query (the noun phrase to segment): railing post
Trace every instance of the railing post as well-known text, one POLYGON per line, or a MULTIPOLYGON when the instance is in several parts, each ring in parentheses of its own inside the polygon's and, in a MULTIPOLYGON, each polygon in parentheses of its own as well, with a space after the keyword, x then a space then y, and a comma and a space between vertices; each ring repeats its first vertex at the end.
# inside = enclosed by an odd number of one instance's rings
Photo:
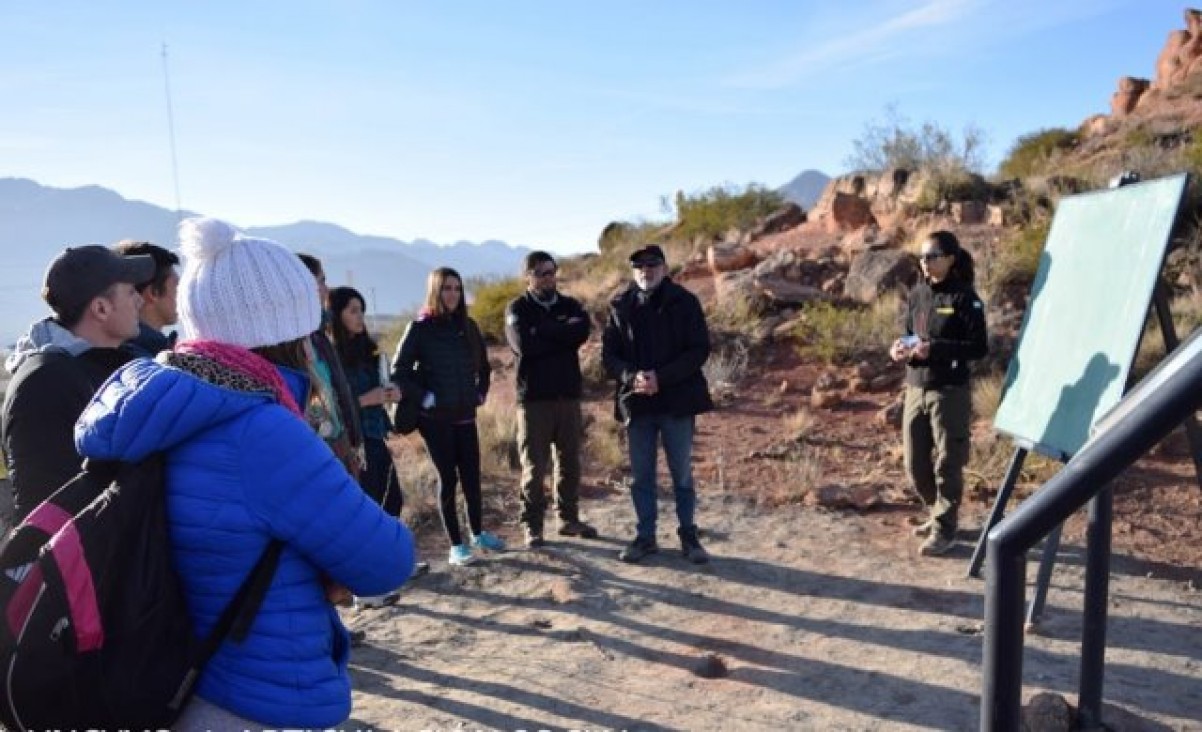
POLYGON ((1111 529, 1113 498, 1112 488, 1108 485, 1090 501, 1088 514, 1087 547, 1079 695, 1079 726, 1084 729, 1099 728, 1102 724, 1102 702, 1106 643, 1108 588, 1111 548, 1111 529))

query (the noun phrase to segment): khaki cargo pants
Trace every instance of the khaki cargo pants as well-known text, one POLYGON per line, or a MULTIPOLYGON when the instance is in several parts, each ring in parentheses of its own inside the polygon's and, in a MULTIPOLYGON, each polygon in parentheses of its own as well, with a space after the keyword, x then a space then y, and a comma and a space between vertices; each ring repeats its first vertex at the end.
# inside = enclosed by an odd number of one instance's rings
POLYGON ((521 464, 520 505, 519 523, 536 534, 541 534, 547 501, 543 482, 554 458, 553 480, 556 512, 561 523, 579 521, 579 491, 581 472, 582 413, 579 399, 531 402, 518 406, 517 442, 521 464))
POLYGON ((937 525, 940 535, 952 539, 958 526, 958 512, 963 490, 963 470, 968 461, 970 450, 971 391, 967 384, 933 389, 906 385, 902 426, 906 470, 910 480, 929 511, 929 516, 937 525))

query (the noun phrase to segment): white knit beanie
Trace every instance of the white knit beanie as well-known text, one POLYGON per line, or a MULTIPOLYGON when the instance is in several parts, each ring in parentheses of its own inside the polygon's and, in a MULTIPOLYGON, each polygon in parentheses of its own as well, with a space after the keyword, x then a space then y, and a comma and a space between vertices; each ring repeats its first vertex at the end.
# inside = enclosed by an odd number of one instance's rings
POLYGON ((272 240, 247 237, 225 222, 211 218, 191 218, 180 222, 180 251, 185 260, 178 287, 179 320, 184 338, 212 340, 250 348, 279 344, 306 336, 320 327, 321 313, 316 280, 297 255, 272 240))

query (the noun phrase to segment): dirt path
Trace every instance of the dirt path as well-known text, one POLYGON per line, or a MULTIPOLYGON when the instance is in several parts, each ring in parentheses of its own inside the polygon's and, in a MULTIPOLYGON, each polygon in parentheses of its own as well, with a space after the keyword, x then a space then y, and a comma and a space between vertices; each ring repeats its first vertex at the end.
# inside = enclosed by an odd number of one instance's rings
MULTIPOLYGON (((763 511, 735 493, 704 496, 699 514, 715 561, 702 569, 684 563, 676 549, 671 501, 661 504, 661 553, 642 565, 624 565, 615 554, 634 526, 626 497, 612 493, 585 506, 604 539, 558 541, 542 551, 508 551, 468 568, 448 569, 440 543, 430 547, 434 572, 411 583, 395 608, 346 612, 349 625, 367 630, 367 645, 354 651, 355 709, 348 727, 394 730, 525 729, 727 730, 836 729, 854 730, 977 729, 981 678, 983 582, 964 578, 968 545, 946 558, 920 559, 905 534, 902 515, 866 517, 789 506, 763 511)), ((1116 730, 1202 730, 1202 598, 1194 571, 1186 578, 1158 579, 1119 558, 1112 581, 1104 718, 1116 730)), ((1082 591, 1081 546, 1070 542, 1063 549, 1040 634, 1026 639, 1024 700, 1043 689, 1076 699, 1082 591)))

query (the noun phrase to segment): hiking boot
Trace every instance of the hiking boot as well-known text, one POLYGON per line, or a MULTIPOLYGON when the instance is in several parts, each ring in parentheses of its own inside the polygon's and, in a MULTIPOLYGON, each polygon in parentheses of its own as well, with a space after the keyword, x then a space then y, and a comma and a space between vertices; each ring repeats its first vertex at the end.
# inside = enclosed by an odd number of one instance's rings
POLYGON ((647 556, 658 552, 658 547, 654 538, 648 538, 638 537, 620 551, 619 558, 622 562, 634 563, 639 561, 647 556))
POLYGON ((699 541, 697 528, 695 526, 679 528, 677 533, 680 538, 683 556, 689 561, 695 564, 703 564, 709 562, 709 556, 699 541))
POLYGON ((429 563, 420 561, 415 563, 410 579, 426 575, 430 573, 430 567, 429 563))
POLYGON ((399 593, 395 592, 391 592, 383 595, 367 596, 356 596, 354 602, 355 608, 377 608, 394 605, 399 601, 399 593))
POLYGON ((366 631, 362 630, 349 630, 350 644, 351 648, 357 648, 363 646, 366 640, 366 631))
POLYGON ((920 538, 924 538, 930 535, 933 529, 938 525, 933 519, 928 519, 928 520, 914 527, 911 532, 914 537, 920 538))
POLYGON ((924 556, 936 556, 944 554, 951 550, 954 546, 954 537, 937 531, 932 531, 920 547, 920 554, 924 556))
POLYGON ((506 547, 505 542, 493 534, 487 531, 481 531, 481 533, 473 537, 471 543, 473 548, 491 551, 503 551, 506 547))
POLYGON ((529 549, 536 549, 545 546, 546 542, 544 538, 541 530, 536 530, 527 526, 524 531, 525 546, 529 549))
POLYGON ((598 537, 598 533, 596 529, 588 524, 578 520, 561 522, 558 529, 559 535, 580 537, 586 539, 593 539, 598 537))
POLYGON ((475 558, 470 549, 465 545, 459 544, 451 547, 448 557, 448 564, 456 566, 464 566, 474 562, 475 558))

